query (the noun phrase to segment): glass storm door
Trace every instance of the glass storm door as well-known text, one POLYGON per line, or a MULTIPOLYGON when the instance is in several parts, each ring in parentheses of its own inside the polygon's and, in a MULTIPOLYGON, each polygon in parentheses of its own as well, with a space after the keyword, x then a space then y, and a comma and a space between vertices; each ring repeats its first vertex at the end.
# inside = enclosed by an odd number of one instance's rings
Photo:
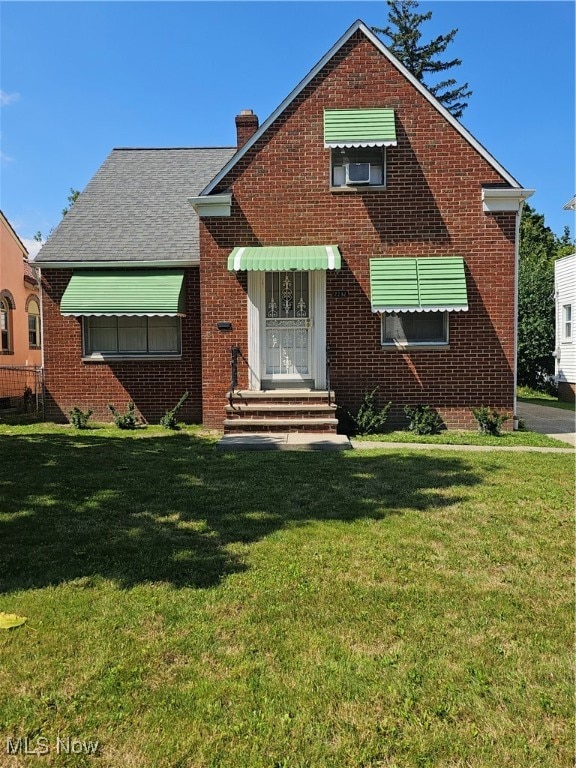
POLYGON ((283 272, 270 272, 265 274, 265 309, 264 378, 276 380, 290 380, 309 379, 311 375, 310 346, 312 321, 310 307, 309 274, 306 272, 287 271, 283 272))

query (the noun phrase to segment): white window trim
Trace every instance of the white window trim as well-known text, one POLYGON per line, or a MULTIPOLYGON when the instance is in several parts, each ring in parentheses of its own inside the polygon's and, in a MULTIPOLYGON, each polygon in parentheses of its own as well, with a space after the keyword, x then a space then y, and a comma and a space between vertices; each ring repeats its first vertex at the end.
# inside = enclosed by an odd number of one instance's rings
MULTIPOLYGON (((383 158, 382 175, 382 184, 369 184, 333 185, 333 157, 335 152, 341 150, 333 148, 329 149, 330 154, 329 173, 329 182, 330 190, 336 192, 340 191, 349 192, 359 192, 383 190, 387 188, 387 147, 379 147, 378 149, 382 151, 383 158)), ((374 152, 375 147, 369 148, 354 148, 353 151, 357 152, 363 149, 374 152)))
POLYGON ((27 313, 28 317, 28 331, 29 349, 41 349, 41 325, 40 306, 38 300, 33 296, 28 303, 27 313), (35 324, 34 332, 36 337, 36 341, 33 345, 30 341, 30 332, 31 334, 30 321, 30 317, 34 318, 34 326, 35 324), (31 312, 30 308, 33 304, 37 310, 36 312, 31 312))
POLYGON ((385 334, 385 319, 387 315, 394 314, 405 314, 403 313, 381 312, 381 319, 380 327, 381 337, 381 345, 383 349, 390 350, 414 351, 432 349, 448 350, 450 347, 450 324, 449 319, 450 313, 447 311, 442 312, 444 318, 445 340, 435 342, 425 341, 427 342, 409 341, 401 343, 393 341, 385 341, 384 332, 385 334))
POLYGON ((574 320, 573 305, 571 304, 563 304, 561 312, 561 342, 565 344, 569 344, 573 343, 574 333, 574 320), (566 327, 569 323, 570 329, 570 335, 566 334, 566 327), (570 309, 570 319, 567 321, 567 310, 570 309))

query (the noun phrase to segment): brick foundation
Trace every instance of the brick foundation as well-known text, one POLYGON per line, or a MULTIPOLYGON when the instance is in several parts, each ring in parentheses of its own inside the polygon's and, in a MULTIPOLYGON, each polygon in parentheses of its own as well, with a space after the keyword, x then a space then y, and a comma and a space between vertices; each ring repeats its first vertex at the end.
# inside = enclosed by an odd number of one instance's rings
POLYGON ((571 403, 575 403, 576 399, 576 384, 568 382, 558 382, 558 397, 559 401, 564 402, 571 403))

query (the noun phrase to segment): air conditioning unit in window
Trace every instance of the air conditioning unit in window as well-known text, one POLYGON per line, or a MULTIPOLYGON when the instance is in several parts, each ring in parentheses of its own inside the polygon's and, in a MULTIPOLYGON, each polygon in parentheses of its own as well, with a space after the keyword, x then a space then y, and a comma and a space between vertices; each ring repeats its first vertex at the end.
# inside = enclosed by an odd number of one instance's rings
POLYGON ((354 185, 363 184, 370 184, 370 179, 371 163, 347 163, 345 167, 346 169, 346 184, 354 185))

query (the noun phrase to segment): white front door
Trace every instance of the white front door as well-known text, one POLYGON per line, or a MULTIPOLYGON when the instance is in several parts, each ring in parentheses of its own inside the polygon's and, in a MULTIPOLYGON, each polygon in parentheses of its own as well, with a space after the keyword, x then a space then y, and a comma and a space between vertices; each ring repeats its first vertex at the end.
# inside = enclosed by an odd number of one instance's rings
POLYGON ((284 271, 265 273, 265 285, 263 378, 275 382, 304 380, 311 378, 312 314, 308 272, 284 271))
POLYGON ((326 286, 325 271, 309 271, 250 272, 248 283, 249 314, 248 318, 250 385, 252 389, 260 389, 271 384, 278 386, 300 384, 321 390, 325 385, 326 345, 326 286))

